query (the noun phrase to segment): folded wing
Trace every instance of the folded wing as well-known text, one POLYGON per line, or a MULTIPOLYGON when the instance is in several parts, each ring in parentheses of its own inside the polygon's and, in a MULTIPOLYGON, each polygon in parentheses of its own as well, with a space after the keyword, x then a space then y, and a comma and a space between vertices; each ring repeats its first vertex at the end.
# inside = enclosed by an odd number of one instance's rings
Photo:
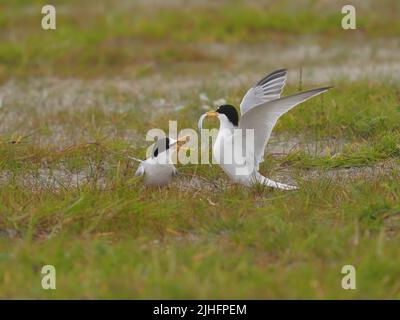
POLYGON ((135 176, 140 176, 144 175, 145 171, 143 165, 141 164, 139 164, 139 166, 136 172, 135 171, 135 176))
MULTIPOLYGON (((299 104, 307 100, 328 90, 331 87, 324 87, 322 88, 314 89, 289 96, 272 101, 268 101, 253 107, 242 116, 239 125, 239 129, 242 129, 242 134, 246 135, 246 129, 254 129, 254 166, 258 171, 259 164, 263 159, 264 151, 271 134, 272 130, 280 116, 299 104)), ((242 140, 245 144, 245 135, 242 140)))

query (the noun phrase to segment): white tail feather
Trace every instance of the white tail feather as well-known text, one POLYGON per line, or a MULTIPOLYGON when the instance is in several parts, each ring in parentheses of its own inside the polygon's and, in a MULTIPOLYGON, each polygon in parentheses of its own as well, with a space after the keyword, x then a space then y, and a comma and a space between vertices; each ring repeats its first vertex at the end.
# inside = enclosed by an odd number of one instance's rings
POLYGON ((294 190, 298 189, 298 187, 281 183, 277 182, 274 181, 265 177, 260 174, 257 179, 257 182, 264 185, 275 188, 283 190, 294 190))

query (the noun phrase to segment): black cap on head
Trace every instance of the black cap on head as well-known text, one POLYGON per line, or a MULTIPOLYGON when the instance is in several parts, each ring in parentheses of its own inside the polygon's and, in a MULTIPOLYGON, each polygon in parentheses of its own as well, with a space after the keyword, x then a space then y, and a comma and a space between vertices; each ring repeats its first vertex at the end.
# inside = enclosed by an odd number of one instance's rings
POLYGON ((153 157, 157 157, 158 155, 159 154, 169 149, 170 147, 170 140, 167 136, 167 138, 164 138, 160 139, 155 143, 152 154, 153 154, 153 157))
POLYGON ((235 107, 231 105, 222 105, 218 107, 219 108, 215 111, 221 114, 224 114, 228 119, 234 126, 238 126, 239 116, 237 111, 235 107))

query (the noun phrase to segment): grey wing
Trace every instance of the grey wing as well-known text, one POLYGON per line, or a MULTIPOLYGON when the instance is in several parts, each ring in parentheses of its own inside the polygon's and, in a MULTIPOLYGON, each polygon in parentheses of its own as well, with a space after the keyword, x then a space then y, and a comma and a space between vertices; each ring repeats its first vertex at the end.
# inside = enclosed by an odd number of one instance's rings
POLYGON ((243 98, 240 105, 240 109, 242 115, 254 107, 263 103, 277 99, 279 99, 287 78, 287 73, 286 69, 278 69, 265 77, 259 81, 251 88, 247 92, 243 98))
MULTIPOLYGON (((254 162, 254 166, 258 169, 259 163, 263 161, 264 151, 273 129, 279 117, 299 104, 309 99, 330 89, 332 87, 324 87, 322 88, 314 89, 275 100, 266 102, 252 108, 242 116, 239 125, 239 129, 242 129, 242 134, 246 135, 246 129, 250 129, 254 130, 254 154, 252 154, 254 162)), ((242 140, 244 144, 246 143, 245 136, 243 136, 242 140)))
POLYGON ((139 164, 139 166, 136 172, 135 171, 135 176, 140 176, 144 175, 145 171, 143 165, 141 164, 139 164))

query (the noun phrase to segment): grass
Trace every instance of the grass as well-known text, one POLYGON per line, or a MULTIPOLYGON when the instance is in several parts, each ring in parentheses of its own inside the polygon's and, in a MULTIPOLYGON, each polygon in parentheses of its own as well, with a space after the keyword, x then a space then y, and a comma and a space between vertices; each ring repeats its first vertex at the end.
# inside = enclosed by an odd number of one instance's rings
MULTIPOLYGON (((0 5, 0 77, 4 82, 0 91, 0 298, 271 298, 400 298, 399 266, 400 190, 400 99, 398 82, 386 78, 349 80, 333 78, 334 89, 301 105, 281 118, 273 132, 275 137, 298 145, 283 152, 274 152, 274 140, 260 171, 278 180, 293 179, 300 187, 299 191, 285 192, 260 187, 248 188, 230 184, 218 166, 196 165, 177 166, 181 175, 166 189, 145 188, 140 178, 134 177, 137 164, 129 160, 128 156, 143 157, 149 144, 144 138, 150 128, 168 129, 168 120, 178 120, 179 129, 195 127, 203 106, 223 97, 236 106, 249 86, 248 80, 232 78, 235 73, 258 77, 265 65, 260 57, 266 52, 257 43, 268 40, 285 47, 300 35, 323 48, 360 41, 368 43, 397 35, 399 26, 393 15, 399 4, 395 1, 386 1, 372 10, 360 4, 358 8, 359 30, 349 36, 337 28, 339 4, 320 8, 317 2, 303 1, 294 7, 289 2, 245 3, 240 1, 212 4, 194 3, 178 11, 172 4, 151 7, 142 2, 125 2, 109 11, 111 2, 103 1, 92 9, 93 1, 58 3, 57 33, 44 32, 35 26, 40 19, 41 2, 3 1, 0 5), (229 48, 243 47, 259 51, 255 63, 241 62, 239 53, 232 51, 230 57, 209 52, 208 46, 225 45, 229 48), (57 290, 47 291, 41 288, 41 267, 46 264, 55 265, 57 272, 57 290), (357 290, 343 290, 341 268, 347 264, 355 265, 357 272, 357 290), (186 14, 196 9, 197 14, 189 18, 186 14), (209 97, 209 101, 199 98, 200 92, 209 97), (133 7, 135 11, 134 19, 128 14, 133 7)), ((329 60, 305 59, 304 68, 337 63, 348 58, 339 54, 329 60)), ((284 95, 312 87, 310 82, 296 84, 290 77, 284 95)), ((288 65, 298 68, 298 59, 288 65)))
POLYGON ((163 191, 144 190, 140 184, 119 184, 104 192, 82 186, 79 191, 65 191, 50 193, 46 190, 34 194, 29 190, 12 186, 8 187, 10 197, 2 196, 3 212, 12 206, 14 213, 6 222, 16 227, 23 241, 10 247, 6 241, 2 241, 1 271, 4 276, 1 287, 3 298, 20 297, 151 298, 337 298, 398 297, 398 274, 397 261, 399 197, 398 178, 389 174, 371 180, 366 184, 359 181, 347 184, 323 180, 305 186, 297 193, 268 192, 258 201, 250 191, 232 187, 226 192, 203 192, 196 198, 190 193, 181 193, 175 188, 163 191), (51 292, 41 291, 39 269, 44 264, 54 264, 58 273, 58 290, 51 292), (358 290, 354 292, 343 291, 340 286, 340 268, 349 262, 358 269, 358 290))
POLYGON ((304 150, 290 153, 282 158, 269 155, 261 170, 273 174, 285 169, 298 180, 301 190, 288 193, 266 189, 246 189, 238 186, 218 187, 226 178, 217 167, 187 165, 179 167, 182 175, 178 180, 189 182, 192 172, 205 181, 200 187, 184 187, 176 183, 163 190, 146 189, 134 175, 135 166, 125 155, 144 155, 143 143, 137 144, 126 141, 126 129, 137 128, 141 138, 150 125, 164 127, 168 118, 176 117, 180 125, 193 127, 201 111, 190 104, 181 110, 164 113, 150 120, 130 110, 122 113, 89 109, 75 113, 55 112, 46 116, 28 113, 32 126, 24 128, 28 132, 46 123, 64 127, 62 132, 87 131, 76 143, 61 149, 57 142, 41 145, 40 140, 53 134, 42 128, 15 145, 16 130, 0 146, 1 160, 0 165, 7 183, 2 183, 0 201, 0 228, 5 236, 0 242, 1 294, 4 298, 26 297, 45 298, 273 298, 336 298, 399 297, 397 262, 399 198, 398 167, 386 169, 380 174, 362 174, 353 178, 333 179, 323 175, 328 169, 363 167, 386 161, 399 161, 399 135, 396 87, 367 86, 357 83, 337 88, 323 97, 323 111, 320 100, 315 99, 284 116, 276 131, 289 136, 302 133, 305 140, 332 135, 346 142, 342 151, 331 156, 308 153, 304 150), (53 264, 57 270, 57 291, 45 292, 40 286, 40 266, 44 264, 53 264), (358 290, 349 292, 340 289, 341 267, 348 263, 356 265, 358 290), (381 115, 383 108, 388 117, 370 127, 356 124, 381 115), (317 169, 322 174, 320 179, 304 179, 310 169, 317 169), (113 127, 115 132, 112 137, 101 134, 107 127, 113 127), (376 103, 376 95, 386 90, 380 103, 376 103), (350 108, 360 119, 344 112, 350 108), (355 93, 359 92, 359 99, 347 99, 355 93), (86 128, 94 119, 96 128, 86 128), (7 232, 15 235, 7 238, 7 232))

